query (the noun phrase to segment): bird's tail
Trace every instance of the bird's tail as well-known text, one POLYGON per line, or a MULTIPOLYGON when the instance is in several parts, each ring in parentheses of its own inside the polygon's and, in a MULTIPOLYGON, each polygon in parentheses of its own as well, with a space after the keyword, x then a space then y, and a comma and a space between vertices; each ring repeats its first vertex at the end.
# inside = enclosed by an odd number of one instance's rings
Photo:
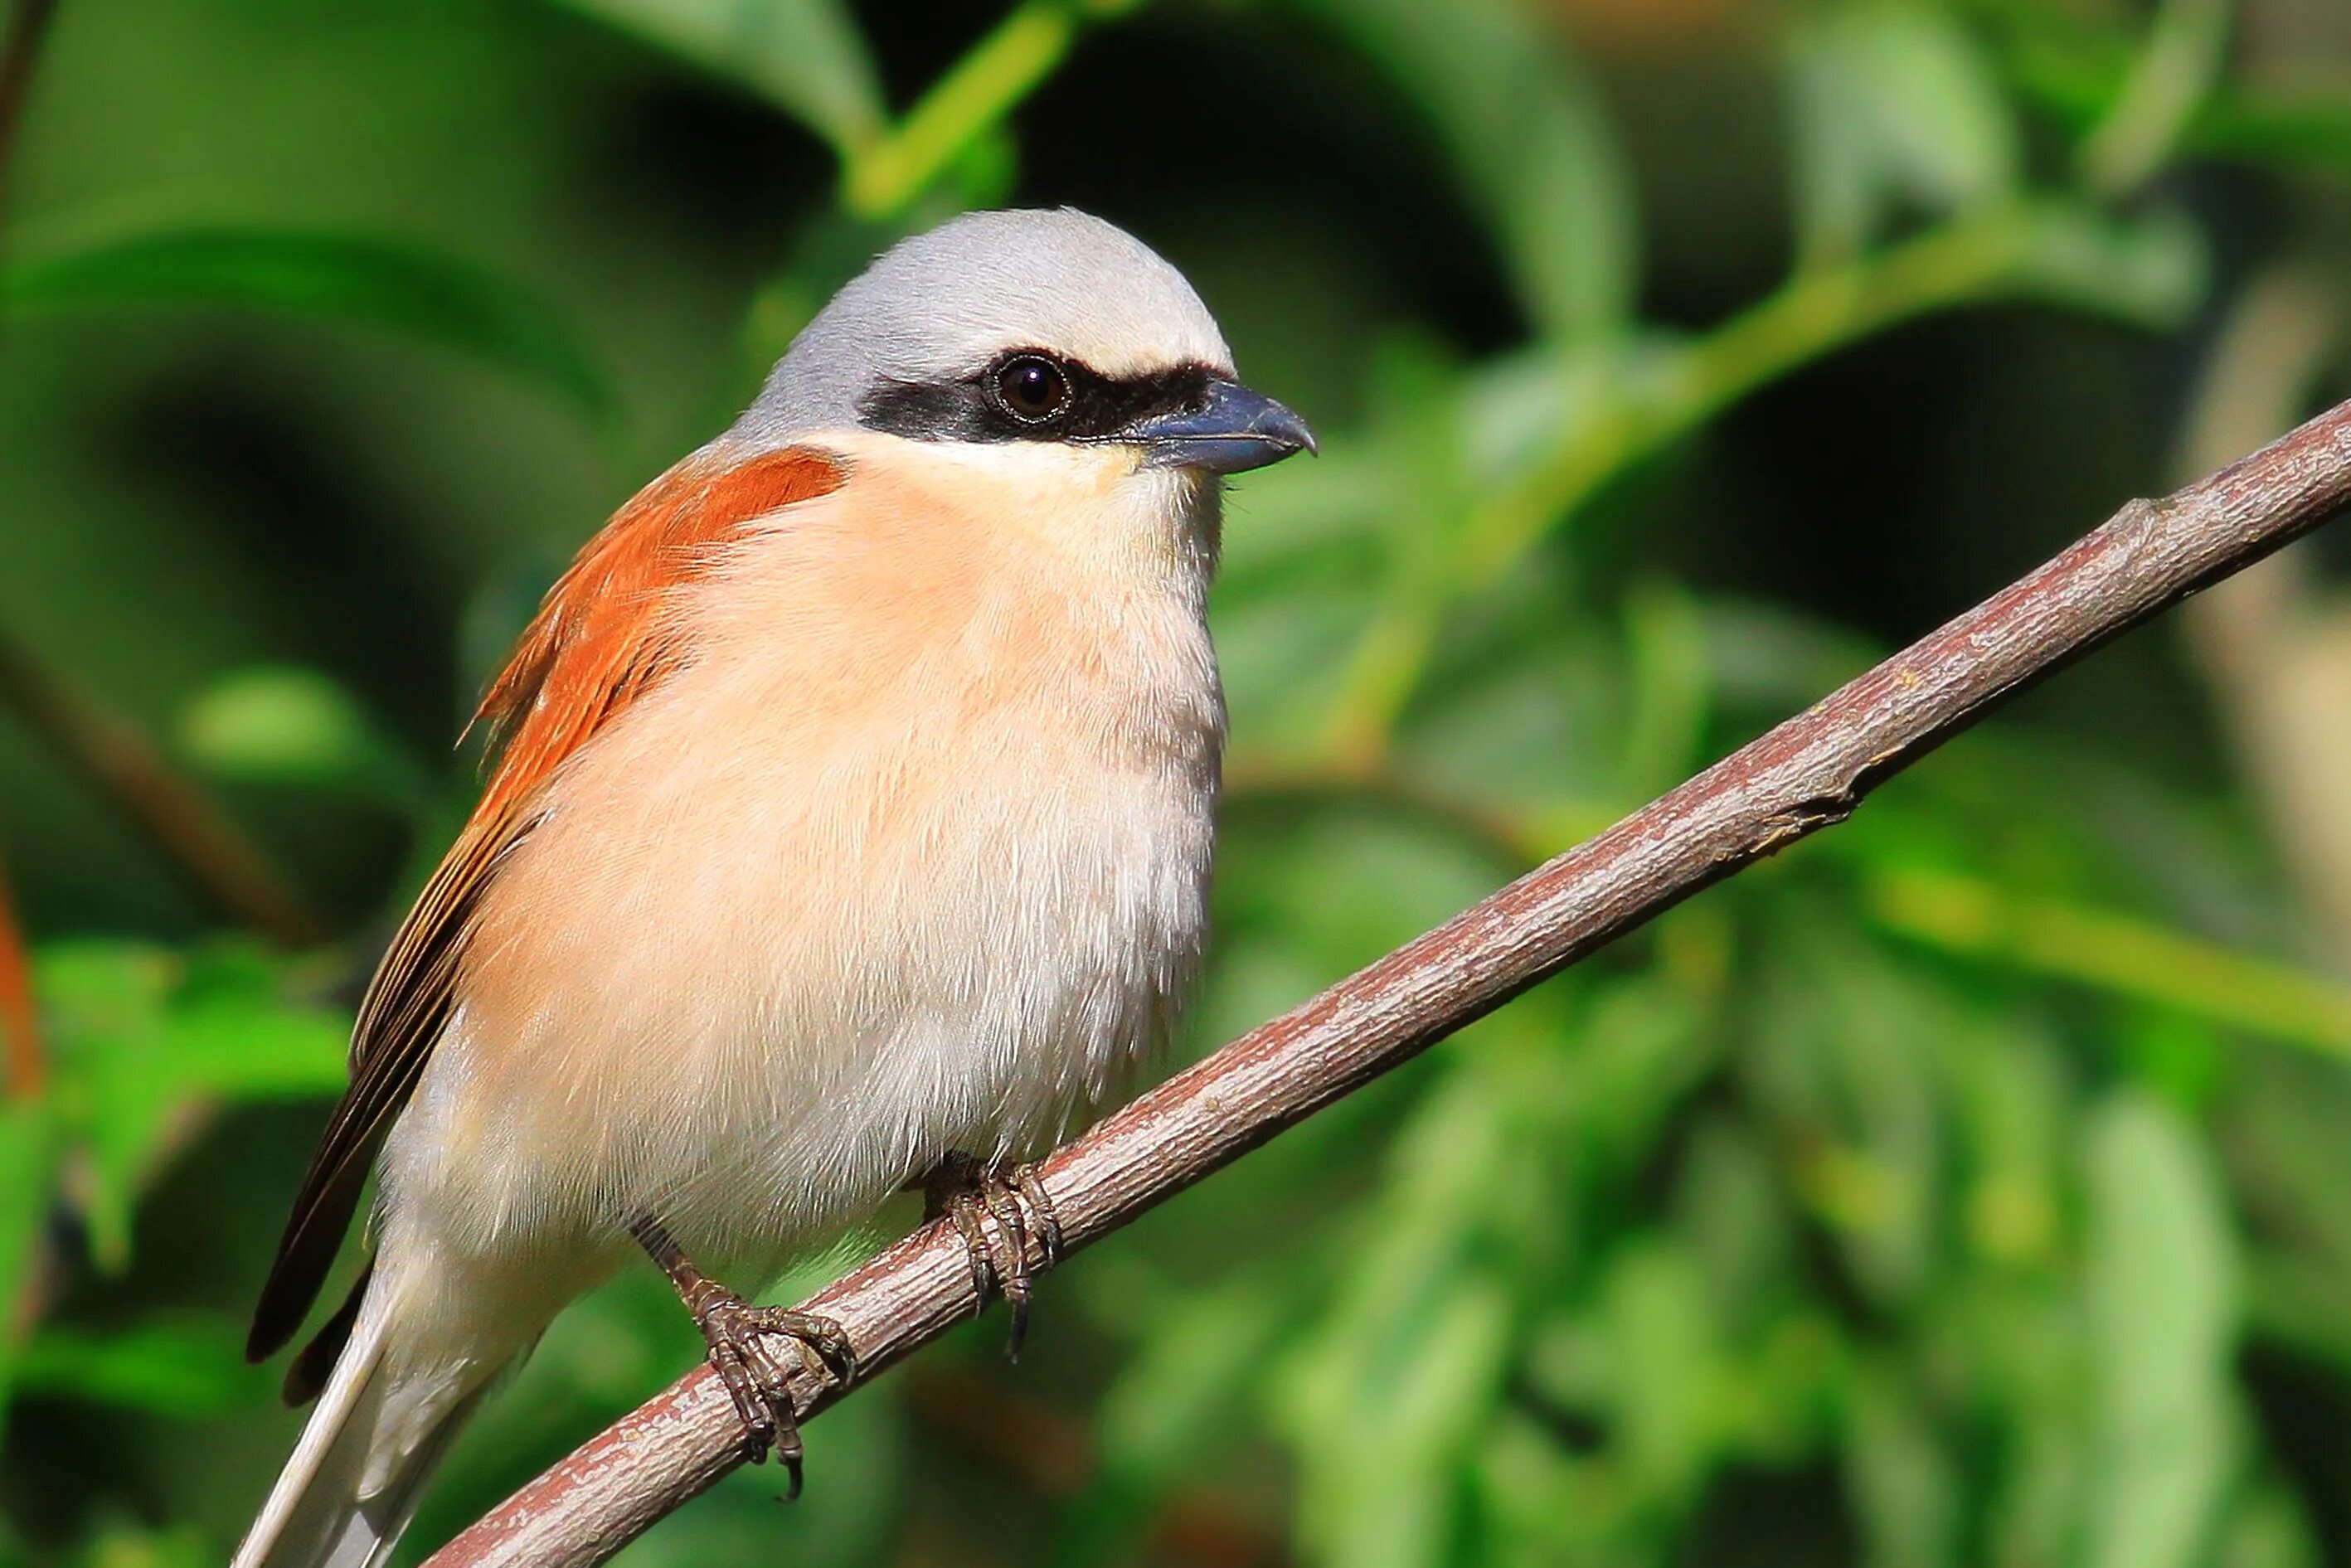
POLYGON ((390 1353, 390 1331, 396 1315, 379 1281, 324 1386, 297 1447, 233 1561, 231 1568, 378 1568, 407 1526, 428 1479, 483 1396, 497 1367, 468 1359, 421 1365, 390 1353))

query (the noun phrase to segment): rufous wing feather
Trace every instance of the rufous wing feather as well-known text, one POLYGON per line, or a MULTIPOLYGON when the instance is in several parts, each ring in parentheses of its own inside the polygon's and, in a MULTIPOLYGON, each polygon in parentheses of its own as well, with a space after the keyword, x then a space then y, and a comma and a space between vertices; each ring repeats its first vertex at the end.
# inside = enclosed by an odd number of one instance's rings
MULTIPOLYGON (((750 523, 839 487, 844 476, 833 459, 799 448, 732 458, 722 445, 695 455, 639 492, 589 543, 553 587, 475 716, 494 727, 496 757, 482 800, 398 931, 360 1003, 350 1051, 351 1080, 308 1171, 254 1317, 246 1354, 259 1361, 290 1340, 315 1301, 356 1209, 381 1140, 408 1099, 455 1005, 475 912, 502 860, 529 833, 548 779, 603 726, 689 655, 688 639, 674 615, 675 590, 707 570, 729 538, 750 523)), ((308 1363, 333 1347, 306 1350, 308 1363)))

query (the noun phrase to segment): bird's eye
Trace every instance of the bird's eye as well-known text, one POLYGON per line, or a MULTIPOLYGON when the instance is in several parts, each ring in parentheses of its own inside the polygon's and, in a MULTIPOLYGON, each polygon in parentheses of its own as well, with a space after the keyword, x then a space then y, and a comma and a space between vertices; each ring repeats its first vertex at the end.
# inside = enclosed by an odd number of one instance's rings
POLYGON ((1050 360, 1037 355, 1023 355, 1008 361, 997 371, 996 390, 1002 405, 1017 418, 1027 423, 1042 423, 1059 416, 1070 403, 1071 391, 1068 378, 1061 367, 1050 360))

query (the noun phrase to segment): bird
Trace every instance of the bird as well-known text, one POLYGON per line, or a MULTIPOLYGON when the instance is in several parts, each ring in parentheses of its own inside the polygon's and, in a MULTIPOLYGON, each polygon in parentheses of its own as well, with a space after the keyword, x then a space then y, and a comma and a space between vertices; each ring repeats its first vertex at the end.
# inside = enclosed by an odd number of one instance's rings
MULTIPOLYGON (((1240 382, 1217 322, 1177 268, 1112 223, 1067 208, 969 213, 890 246, 807 323, 738 420, 625 502, 554 583, 475 716, 494 737, 479 801, 393 937, 356 1012, 349 1084, 304 1179, 255 1314, 247 1354, 263 1360, 298 1333, 373 1181, 360 1281, 291 1364, 288 1400, 318 1402, 233 1568, 372 1568, 389 1554, 459 1427, 569 1301, 644 1255, 669 1274, 744 1422, 746 1445, 799 1469, 787 1365, 852 1378, 855 1349, 831 1321, 747 1302, 720 1279, 759 1281, 912 1186, 958 1218, 986 1286, 980 1212, 1050 1238, 1050 1205, 1021 1164, 1110 1103, 1174 1030, 1201 969, 1226 717, 1207 612, 1227 477, 1316 447, 1300 415, 1240 382)), ((1025 1303, 1026 1247, 993 1271, 1025 1303)))

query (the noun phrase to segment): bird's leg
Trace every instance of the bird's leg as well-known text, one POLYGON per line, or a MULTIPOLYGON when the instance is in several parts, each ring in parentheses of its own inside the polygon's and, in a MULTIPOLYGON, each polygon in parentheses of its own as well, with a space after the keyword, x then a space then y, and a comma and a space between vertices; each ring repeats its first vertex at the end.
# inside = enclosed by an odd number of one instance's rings
POLYGON ((800 1494, 804 1452, 789 1374, 767 1343, 777 1336, 793 1341, 803 1366, 817 1376, 846 1385, 856 1375, 854 1353, 839 1323, 830 1318, 785 1308, 753 1305, 697 1269, 661 1222, 647 1216, 632 1225, 632 1233, 653 1260, 664 1270, 705 1340, 710 1364, 729 1393, 745 1427, 747 1440, 755 1461, 771 1448, 789 1472, 788 1500, 800 1494))
POLYGON ((1029 1260, 1029 1239, 1033 1230, 1045 1269, 1058 1261, 1062 1245, 1060 1224, 1050 1198, 1029 1165, 988 1166, 966 1154, 951 1153, 919 1183, 925 1200, 925 1219, 950 1217, 966 1242, 976 1292, 983 1310, 990 1293, 1001 1292, 1010 1313, 1007 1356, 1016 1360, 1025 1338, 1032 1294, 1032 1271, 1029 1260))

